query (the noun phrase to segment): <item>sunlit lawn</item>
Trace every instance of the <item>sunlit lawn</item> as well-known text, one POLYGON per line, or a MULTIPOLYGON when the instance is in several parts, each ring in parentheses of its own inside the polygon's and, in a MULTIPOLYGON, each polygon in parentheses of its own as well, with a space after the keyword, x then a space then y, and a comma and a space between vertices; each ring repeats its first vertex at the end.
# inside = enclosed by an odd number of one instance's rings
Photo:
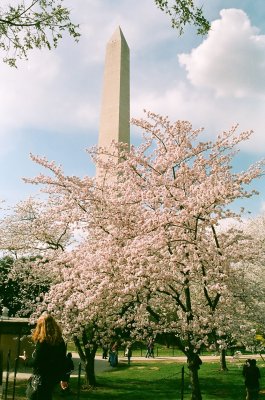
MULTIPOLYGON (((109 400, 174 400, 181 399, 180 393, 181 381, 181 370, 184 365, 185 376, 184 399, 190 399, 190 392, 187 365, 175 361, 153 361, 132 362, 130 366, 125 363, 120 363, 118 367, 108 371, 102 372, 97 375, 97 381, 98 385, 97 389, 91 391, 81 388, 80 396, 80 400, 100 400, 104 399, 109 400)), ((219 372, 219 363, 213 362, 203 363, 200 370, 200 380, 203 400, 241 400, 245 399, 245 392, 242 374, 242 366, 245 360, 239 360, 228 364, 229 372, 219 372)), ((24 395, 26 383, 25 381, 18 381, 17 386, 15 400, 26 400, 24 395)), ((71 383, 72 393, 64 397, 70 400, 77 400, 77 378, 71 378, 71 383)), ((259 362, 258 365, 260 368, 262 377, 261 382, 261 386, 264 392, 260 394, 260 399, 265 399, 265 363, 259 362)), ((62 396, 58 391, 54 397, 54 400, 62 399, 62 396)), ((12 399, 12 382, 10 382, 10 394, 8 399, 12 399)))

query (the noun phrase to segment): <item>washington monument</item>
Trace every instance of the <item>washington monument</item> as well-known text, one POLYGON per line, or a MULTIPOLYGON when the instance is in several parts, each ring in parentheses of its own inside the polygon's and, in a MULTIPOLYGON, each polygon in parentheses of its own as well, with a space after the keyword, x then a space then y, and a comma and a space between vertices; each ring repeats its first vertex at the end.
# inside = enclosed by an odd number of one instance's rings
MULTIPOLYGON (((101 108, 98 147, 109 147, 112 141, 126 143, 130 146, 130 53, 128 45, 120 28, 118 27, 107 44, 106 49, 105 63, 103 85, 103 91, 101 108)), ((97 177, 99 172, 97 169, 97 177)))

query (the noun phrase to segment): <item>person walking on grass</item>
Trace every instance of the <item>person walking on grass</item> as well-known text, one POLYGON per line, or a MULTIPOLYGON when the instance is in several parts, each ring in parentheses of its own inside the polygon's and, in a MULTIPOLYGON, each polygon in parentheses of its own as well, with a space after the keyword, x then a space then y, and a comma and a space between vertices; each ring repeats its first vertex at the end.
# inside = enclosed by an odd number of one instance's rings
POLYGON ((150 339, 147 344, 147 349, 146 356, 144 357, 148 358, 150 357, 154 358, 154 340, 152 339, 150 339))

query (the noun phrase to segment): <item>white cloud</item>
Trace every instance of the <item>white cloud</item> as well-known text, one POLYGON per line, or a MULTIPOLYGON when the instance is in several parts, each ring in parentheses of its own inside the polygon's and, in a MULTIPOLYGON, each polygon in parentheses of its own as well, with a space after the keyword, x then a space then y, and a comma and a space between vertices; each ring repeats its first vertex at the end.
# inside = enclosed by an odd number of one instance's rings
POLYGON ((185 82, 180 82, 173 85, 163 91, 154 90, 148 93, 141 93, 139 90, 132 101, 132 116, 137 118, 142 117, 144 108, 163 115, 168 115, 172 121, 177 119, 190 121, 194 128, 205 128, 205 139, 214 138, 216 134, 228 129, 239 123, 238 132, 253 130, 253 133, 250 139, 242 144, 241 148, 249 152, 260 154, 264 154, 265 142, 264 125, 265 127, 264 100, 260 98, 243 98, 235 99, 232 97, 220 97, 214 98, 212 94, 202 89, 192 88, 185 82))
POLYGON ((265 136, 264 132, 265 120, 264 108, 265 80, 265 36, 259 35, 257 29, 252 27, 246 14, 242 10, 230 9, 220 11, 221 18, 213 22, 211 31, 206 39, 189 53, 179 55, 180 63, 186 67, 187 79, 182 78, 163 88, 154 86, 152 91, 144 92, 139 89, 132 101, 132 116, 142 116, 143 108, 169 116, 171 120, 181 119, 190 121, 195 128, 205 127, 205 135, 212 137, 224 130, 229 130, 234 124, 239 124, 238 132, 252 130, 254 131, 249 141, 242 144, 242 148, 249 152, 264 154, 265 142, 265 136))
POLYGON ((260 35, 255 27, 251 26, 250 20, 243 10, 236 9, 225 9, 220 12, 221 18, 213 22, 208 37, 196 48, 189 53, 179 55, 179 62, 186 68, 189 80, 194 86, 213 90, 216 95, 221 96, 228 96, 241 97, 257 95, 264 95, 265 83, 265 35, 260 35))

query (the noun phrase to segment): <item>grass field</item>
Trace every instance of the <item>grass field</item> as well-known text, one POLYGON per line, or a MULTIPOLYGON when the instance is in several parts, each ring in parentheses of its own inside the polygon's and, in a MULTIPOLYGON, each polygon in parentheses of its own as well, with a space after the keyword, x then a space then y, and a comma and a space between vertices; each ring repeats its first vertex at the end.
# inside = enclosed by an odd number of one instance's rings
MULTIPOLYGON (((125 363, 120 363, 118 367, 111 370, 103 372, 97 375, 98 388, 94 390, 86 390, 82 388, 80 394, 80 400, 148 400, 176 400, 181 399, 180 393, 181 381, 181 371, 183 364, 185 373, 184 399, 190 399, 190 394, 188 370, 185 364, 178 363, 175 361, 153 361, 134 362, 129 366, 125 363)), ((219 363, 213 362, 204 362, 200 370, 200 378, 203 400, 241 400, 245 399, 245 391, 242 373, 242 366, 245 360, 239 360, 228 364, 229 372, 219 372, 219 363)), ((53 399, 58 400, 64 398, 71 400, 77 400, 77 378, 72 378, 71 383, 72 393, 67 396, 62 396, 58 390, 53 399)), ((260 400, 265 399, 265 364, 259 361, 258 365, 261 372, 261 387, 260 400)), ((25 381, 18 381, 16 391, 15 400, 26 400, 24 395, 26 383, 25 381)), ((12 399, 12 382, 10 382, 10 387, 8 399, 12 399)))

